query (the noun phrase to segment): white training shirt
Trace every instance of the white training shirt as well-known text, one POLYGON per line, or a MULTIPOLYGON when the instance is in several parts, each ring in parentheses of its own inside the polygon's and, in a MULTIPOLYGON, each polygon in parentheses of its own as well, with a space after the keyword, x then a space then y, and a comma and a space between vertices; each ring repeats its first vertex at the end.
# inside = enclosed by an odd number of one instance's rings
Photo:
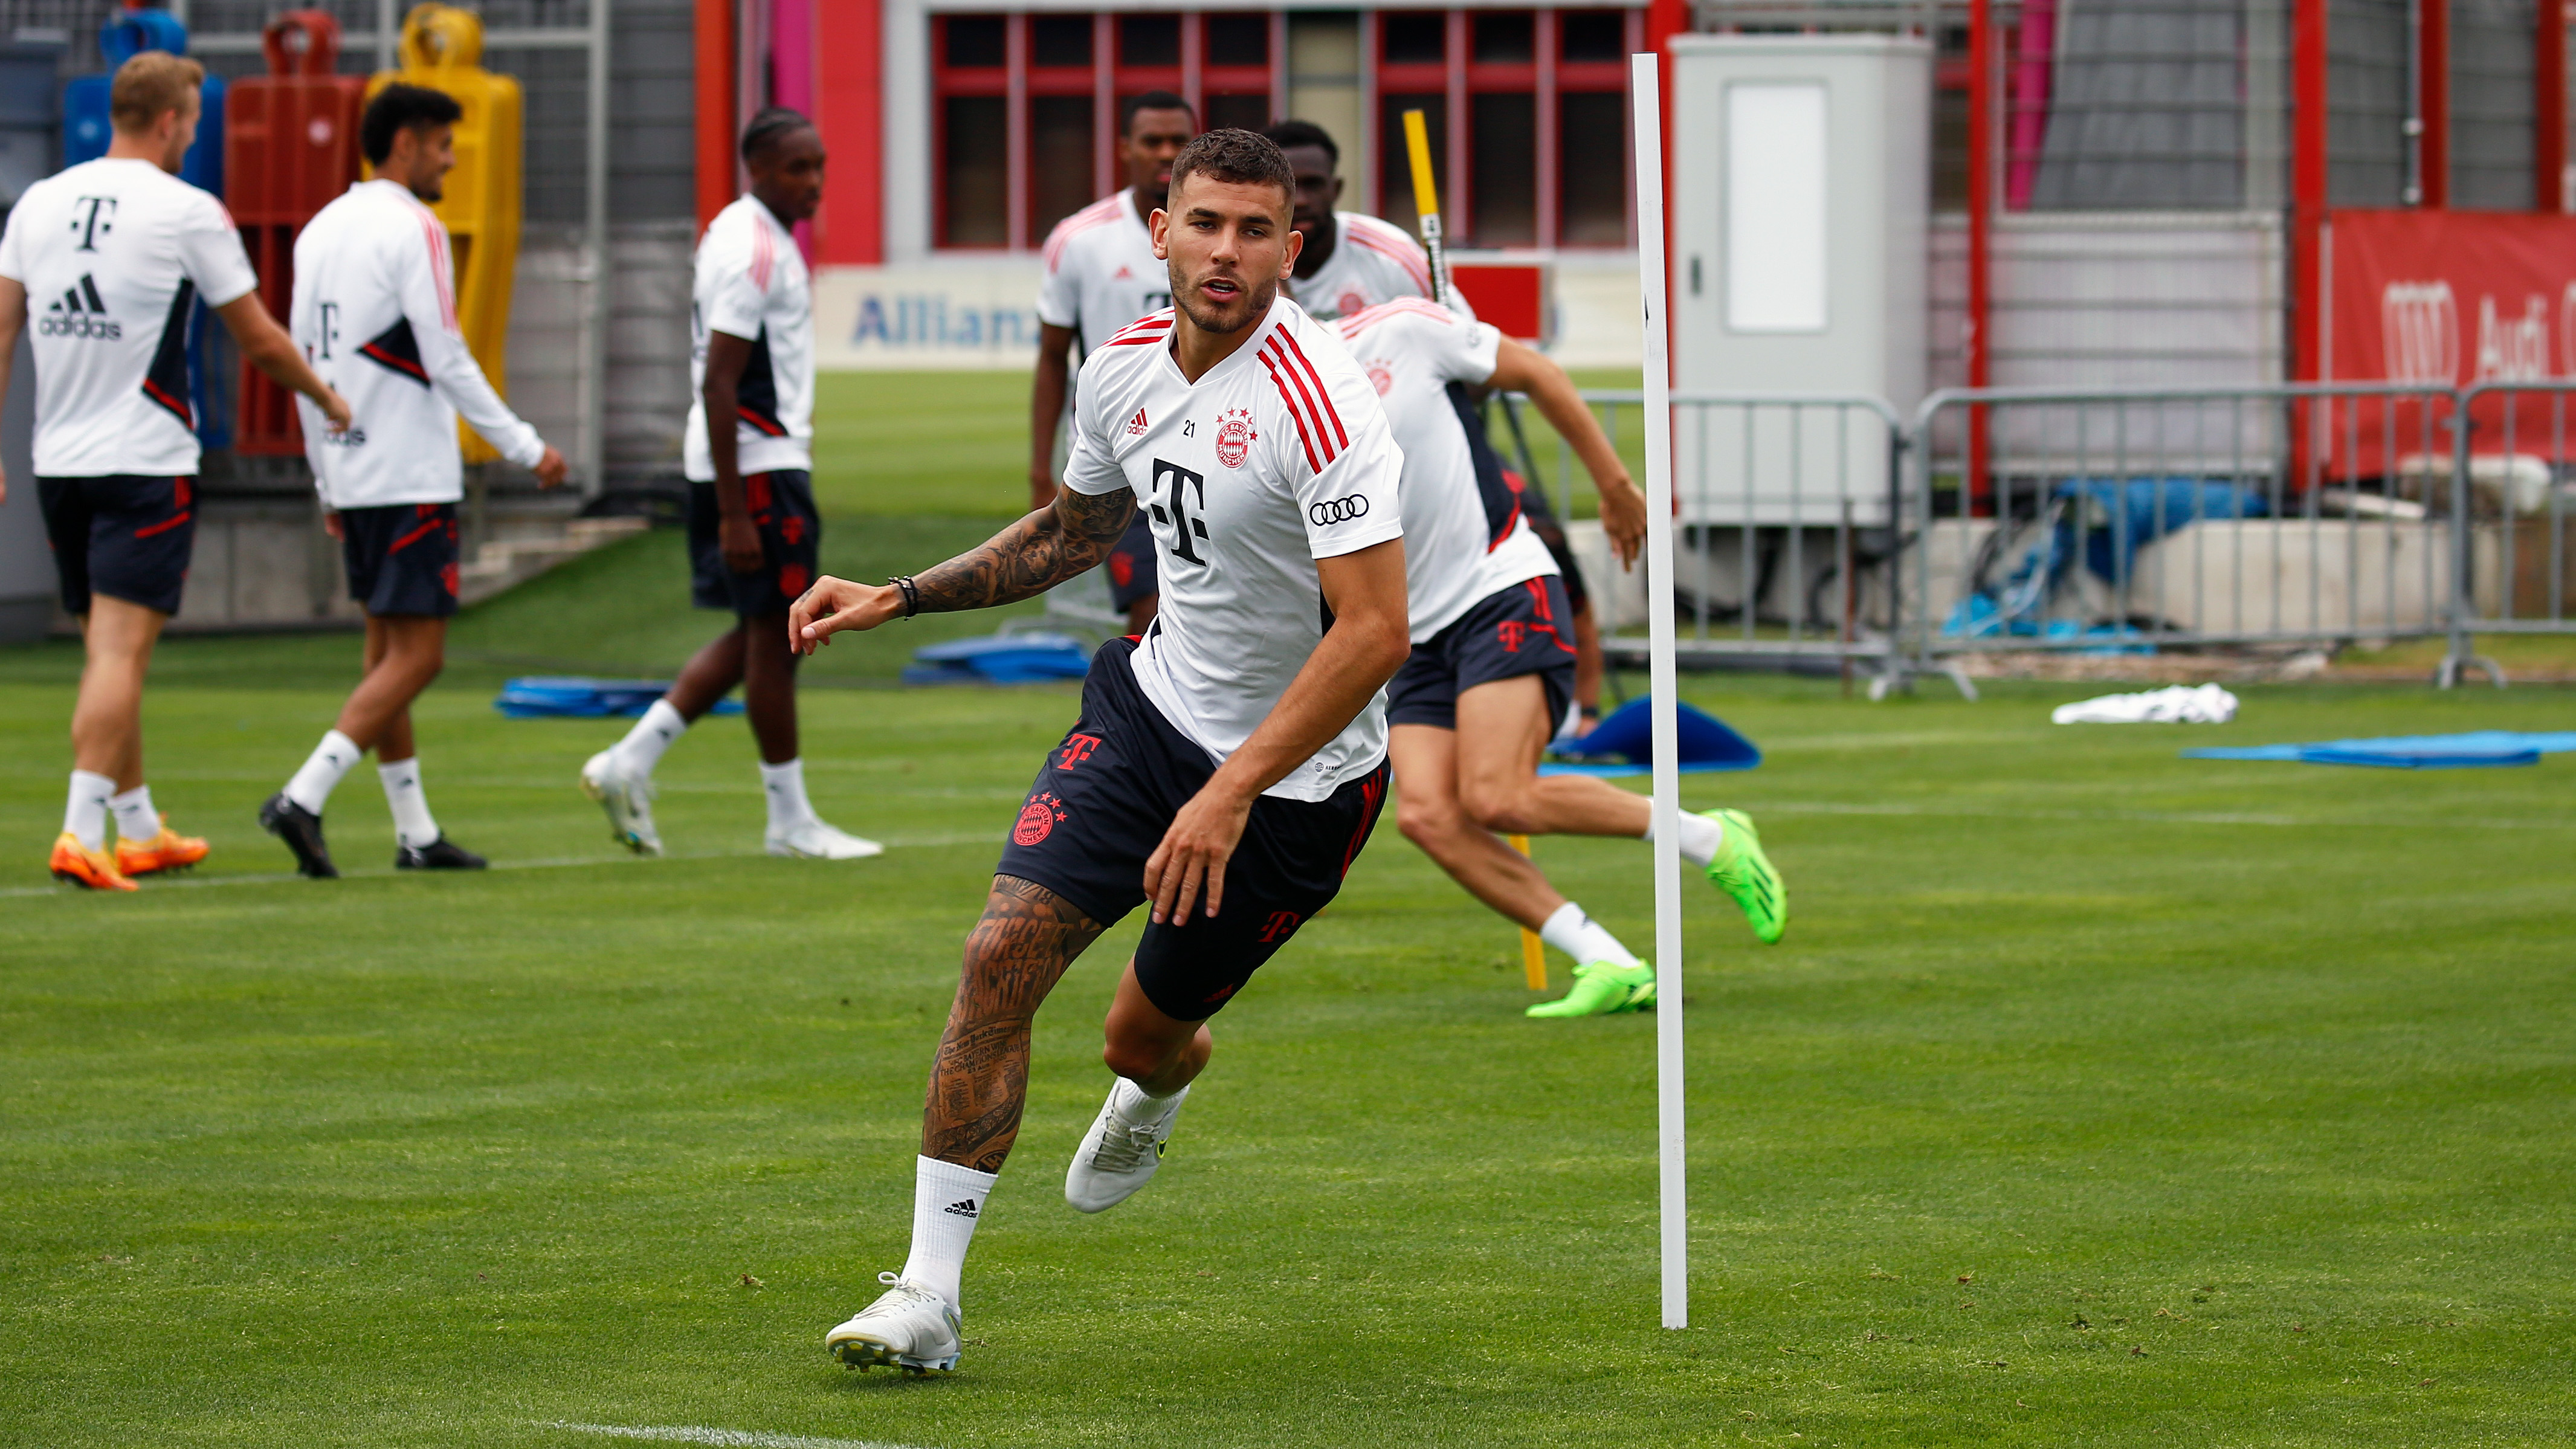
MULTIPOLYGON (((1405 297, 1430 298, 1431 276, 1427 253, 1401 228, 1370 215, 1336 211, 1337 241, 1331 255, 1312 277, 1290 280, 1291 294, 1314 316, 1328 320, 1349 316, 1372 306, 1405 297)), ((1449 306, 1472 319, 1472 307, 1453 291, 1449 306)))
POLYGON ((1096 202, 1065 218, 1051 231, 1042 251, 1042 277, 1036 310, 1041 322, 1075 331, 1077 356, 1087 358, 1107 337, 1144 316, 1173 306, 1167 263, 1153 254, 1149 229, 1136 210, 1133 187, 1096 202))
POLYGON ((1429 640, 1484 597, 1559 569, 1516 506, 1506 519, 1492 519, 1478 484, 1468 437, 1445 389, 1452 382, 1481 385, 1494 374, 1501 337, 1493 326, 1462 317, 1423 299, 1406 298, 1369 308, 1340 320, 1336 328, 1379 396, 1405 459, 1402 492, 1411 636, 1416 644, 1429 640))
MULTIPOLYGON (((1132 660, 1140 685, 1167 720, 1219 762, 1242 746, 1271 711, 1322 639, 1326 620, 1316 559, 1339 556, 1402 536, 1401 458, 1373 389, 1332 332, 1282 296, 1239 349, 1191 384, 1170 353, 1173 314, 1167 308, 1103 339, 1086 372, 1064 484, 1087 496, 1131 489, 1154 535, 1161 593, 1159 613, 1132 660)), ((1316 802, 1376 767, 1386 753, 1382 691, 1334 740, 1264 793, 1316 802)))
POLYGON ((33 464, 38 476, 194 475, 200 466, 184 344, 193 305, 200 296, 212 307, 228 306, 258 284, 231 217, 216 198, 140 159, 101 157, 31 184, 11 211, 0 244, 0 274, 25 286, 37 385, 33 464))
POLYGON ((710 482, 715 478, 702 393, 710 332, 720 331, 755 344, 738 387, 735 429, 739 474, 811 469, 814 355, 811 283, 793 234, 754 196, 747 193, 721 211, 710 224, 696 251, 692 314, 692 401, 684 445, 684 476, 691 481, 710 482))
POLYGON ((321 210, 296 238, 289 331, 315 371, 350 404, 354 422, 344 434, 331 434, 323 411, 309 399, 297 398, 306 452, 324 503, 335 509, 458 501, 462 496, 462 463, 456 429, 459 412, 504 457, 525 468, 541 461, 545 446, 537 433, 502 402, 479 367, 458 327, 449 236, 441 220, 406 187, 382 178, 357 183, 321 210))

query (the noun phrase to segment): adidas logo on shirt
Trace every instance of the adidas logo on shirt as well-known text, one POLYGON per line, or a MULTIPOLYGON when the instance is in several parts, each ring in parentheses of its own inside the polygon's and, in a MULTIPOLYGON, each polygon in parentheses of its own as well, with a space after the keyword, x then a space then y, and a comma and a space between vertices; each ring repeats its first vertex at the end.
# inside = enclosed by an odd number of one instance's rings
POLYGON ((1131 436, 1142 436, 1150 430, 1145 410, 1140 408, 1136 415, 1126 425, 1126 433, 1131 436))
POLYGON ((974 1219, 979 1216, 977 1204, 971 1197, 951 1204, 942 1211, 948 1214, 974 1219))
POLYGON ((76 288, 66 289, 61 298, 51 303, 37 325, 38 335, 113 341, 121 339, 121 325, 106 316, 107 308, 97 289, 92 275, 85 272, 76 288))

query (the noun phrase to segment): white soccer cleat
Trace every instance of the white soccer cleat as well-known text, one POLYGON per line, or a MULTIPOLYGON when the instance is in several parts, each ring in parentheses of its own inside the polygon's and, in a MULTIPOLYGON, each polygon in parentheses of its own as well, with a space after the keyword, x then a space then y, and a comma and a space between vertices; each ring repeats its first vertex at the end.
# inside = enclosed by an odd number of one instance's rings
POLYGON ((1143 1094, 1133 1083, 1121 1078, 1116 1084, 1068 1168, 1065 1192, 1068 1203, 1084 1213, 1099 1213, 1124 1201, 1153 1178, 1163 1158, 1177 1113, 1190 1091, 1185 1086, 1159 1113, 1139 1122, 1126 1115, 1139 1104, 1143 1094))
POLYGON ((649 775, 638 777, 626 775, 616 764, 614 748, 597 753, 586 762, 580 775, 583 792, 604 808, 615 840, 637 854, 658 857, 664 853, 650 810, 654 792, 649 775))
POLYGON ((917 1373, 954 1370, 959 1358, 962 1320, 939 1292, 888 1271, 878 1276, 888 1290, 865 1309, 826 1333, 826 1349, 846 1365, 863 1371, 881 1364, 917 1373))
POLYGON ((766 852, 773 856, 841 860, 869 858, 883 853, 883 844, 849 834, 816 819, 808 819, 782 832, 772 832, 766 836, 766 852))

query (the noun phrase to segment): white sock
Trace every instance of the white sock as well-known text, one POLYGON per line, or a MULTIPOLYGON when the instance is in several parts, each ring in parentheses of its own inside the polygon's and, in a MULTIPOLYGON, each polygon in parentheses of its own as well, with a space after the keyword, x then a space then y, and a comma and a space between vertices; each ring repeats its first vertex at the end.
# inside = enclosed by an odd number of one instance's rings
POLYGON ((668 747, 688 729, 689 723, 665 700, 656 700, 614 749, 621 772, 629 775, 649 776, 668 747))
POLYGON ((774 835, 815 818, 805 791, 800 758, 776 765, 761 763, 760 772, 768 807, 768 831, 774 835))
POLYGON ((397 762, 380 764, 378 771, 396 827, 399 845, 412 848, 424 848, 436 841, 441 833, 425 800, 416 757, 397 762))
POLYGON ((1180 1093, 1156 1096, 1147 1093, 1131 1079, 1119 1078, 1113 1086, 1112 1109, 1120 1118, 1131 1123, 1140 1124, 1150 1121, 1166 1109, 1180 1093))
POLYGON ((70 773, 66 812, 63 829, 77 838, 84 848, 95 851, 104 849, 109 802, 116 792, 115 783, 111 778, 91 772, 75 770, 70 773))
POLYGON ((349 769, 356 764, 365 752, 352 740, 335 729, 325 734, 313 753, 286 785, 283 792, 289 800, 312 814, 322 814, 330 794, 349 769))
POLYGON ((953 1309, 961 1306, 962 1267, 972 1236, 998 1176, 925 1156, 917 1157, 915 1208, 911 1249, 900 1276, 939 1291, 953 1309))
MULTIPOLYGON (((1701 815, 1685 812, 1679 816, 1679 854, 1699 868, 1705 869, 1723 845, 1724 833, 1721 822, 1701 815)), ((1650 843, 1655 839, 1651 825, 1640 838, 1650 843)))
POLYGON ((1569 901, 1550 916, 1539 933, 1546 944, 1569 956, 1579 965, 1606 960, 1621 967, 1641 964, 1614 935, 1589 918, 1578 905, 1569 901))
POLYGON ((141 843, 156 839, 162 827, 159 816, 152 802, 148 785, 141 785, 131 791, 112 796, 107 803, 115 819, 119 837, 141 843))

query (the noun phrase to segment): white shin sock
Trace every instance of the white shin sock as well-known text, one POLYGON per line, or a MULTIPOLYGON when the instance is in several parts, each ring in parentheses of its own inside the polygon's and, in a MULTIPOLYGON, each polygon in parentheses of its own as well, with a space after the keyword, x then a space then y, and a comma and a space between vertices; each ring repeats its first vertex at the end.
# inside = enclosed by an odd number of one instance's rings
POLYGON ((139 785, 133 790, 112 796, 107 803, 116 823, 120 838, 141 843, 150 841, 158 836, 162 828, 159 816, 153 804, 148 785, 139 785))
POLYGON ((1602 960, 1624 967, 1640 964, 1637 958, 1611 933, 1588 917, 1577 904, 1569 901, 1550 916, 1539 933, 1546 944, 1569 956, 1580 966, 1602 960))
POLYGON ((312 814, 322 814, 330 794, 349 769, 353 768, 364 752, 356 743, 335 728, 325 734, 313 752, 285 786, 283 792, 289 800, 312 814))
MULTIPOLYGON (((1706 816, 1685 812, 1679 816, 1679 853, 1684 859, 1704 870, 1724 844, 1724 829, 1722 823, 1706 816)), ((1651 843, 1654 837, 1651 825, 1640 838, 1651 843)))
POLYGON ((104 850, 109 802, 116 792, 114 780, 106 776, 77 769, 71 772, 63 830, 74 835, 87 850, 104 850))
POLYGON ((768 809, 768 830, 773 836, 814 818, 813 810, 807 797, 800 758, 776 765, 764 762, 759 767, 768 809))
POLYGON ((380 763, 378 771, 395 824, 400 845, 412 848, 425 848, 437 840, 441 832, 425 800, 416 757, 397 762, 380 763))
POLYGON ((667 700, 656 700, 614 749, 621 769, 629 774, 649 776, 666 750, 689 728, 689 724, 667 700))
POLYGON ((998 1176, 925 1156, 917 1158, 915 1209, 910 1253, 900 1276, 940 1292, 952 1308, 960 1307, 963 1264, 972 1236, 998 1176))

